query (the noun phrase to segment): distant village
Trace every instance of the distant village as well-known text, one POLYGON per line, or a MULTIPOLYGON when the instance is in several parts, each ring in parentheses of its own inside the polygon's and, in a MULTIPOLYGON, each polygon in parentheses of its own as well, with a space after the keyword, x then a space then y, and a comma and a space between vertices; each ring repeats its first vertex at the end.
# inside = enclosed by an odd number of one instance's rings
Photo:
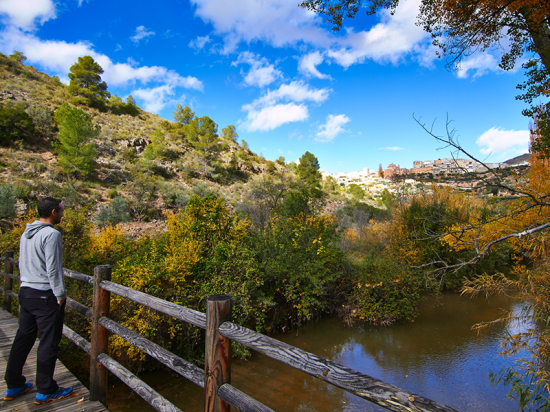
MULTIPOLYGON (((385 169, 380 168, 376 171, 365 168, 361 171, 342 173, 321 172, 324 178, 331 177, 342 187, 347 187, 353 184, 361 186, 367 194, 375 198, 379 196, 385 190, 394 193, 405 188, 413 192, 422 185, 421 181, 428 177, 441 177, 458 176, 473 173, 484 173, 493 169, 510 167, 527 166, 529 155, 523 155, 502 163, 487 163, 481 164, 473 160, 447 158, 443 159, 420 161, 414 161, 411 169, 403 168, 392 163, 385 169)), ((469 188, 473 185, 458 184, 454 186, 464 189, 469 188)))

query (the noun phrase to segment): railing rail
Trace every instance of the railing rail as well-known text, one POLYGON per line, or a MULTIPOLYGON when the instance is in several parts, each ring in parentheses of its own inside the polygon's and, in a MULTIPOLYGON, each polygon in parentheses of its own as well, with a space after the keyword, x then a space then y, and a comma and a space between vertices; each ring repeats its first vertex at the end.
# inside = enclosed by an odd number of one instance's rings
MULTIPOLYGON (((310 353, 231 322, 231 296, 218 295, 207 298, 207 314, 195 311, 110 281, 111 266, 102 265, 95 268, 93 277, 64 268, 64 276, 93 285, 94 289, 92 309, 67 297, 67 306, 92 321, 92 340, 88 341, 66 326, 62 329, 64 335, 90 356, 90 400, 98 400, 107 406, 107 371, 113 373, 152 406, 159 411, 178 411, 180 410, 108 355, 108 332, 119 336, 169 368, 205 390, 205 412, 229 412, 230 405, 244 412, 268 412, 273 410, 231 385, 230 344, 234 341, 254 350, 392 411, 456 412, 456 410, 310 353), (110 292, 177 319, 206 330, 205 371, 109 318, 109 301, 110 292)), ((7 252, 0 260, 4 261, 4 287, 0 289, 3 294, 3 309, 11 312, 12 300, 19 298, 12 290, 13 280, 20 280, 12 271, 19 266, 13 258, 13 252, 7 252)))

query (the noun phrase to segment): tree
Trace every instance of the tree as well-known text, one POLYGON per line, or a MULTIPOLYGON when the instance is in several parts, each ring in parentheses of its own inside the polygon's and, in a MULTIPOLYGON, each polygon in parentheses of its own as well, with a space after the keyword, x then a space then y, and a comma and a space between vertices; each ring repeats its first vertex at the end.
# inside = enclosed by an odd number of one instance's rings
POLYGON ((351 184, 348 189, 350 194, 355 198, 359 200, 364 198, 365 197, 365 193, 363 189, 359 185, 355 184, 351 184))
POLYGON ((68 76, 70 79, 70 84, 68 88, 69 93, 75 96, 79 96, 84 99, 86 104, 92 106, 102 104, 103 100, 110 97, 110 93, 107 92, 107 84, 101 80, 101 75, 104 72, 100 65, 90 56, 78 57, 78 62, 72 65, 68 76))
POLYGON ((86 113, 79 109, 70 106, 65 102, 55 113, 55 121, 59 128, 58 141, 54 146, 58 153, 58 163, 65 173, 80 175, 86 177, 95 170, 97 166, 96 162, 97 154, 94 141, 100 134, 100 127, 93 124, 91 118, 86 113))
POLYGON ((20 51, 18 51, 14 50, 14 51, 9 57, 9 58, 18 62, 21 63, 26 60, 27 60, 27 57, 20 51))
POLYGON ((299 163, 296 170, 298 177, 308 185, 308 186, 320 188, 320 184, 322 177, 321 173, 319 171, 320 166, 317 158, 313 154, 308 151, 306 151, 299 160, 299 163))
POLYGON ((175 121, 176 122, 182 125, 187 125, 191 123, 191 122, 195 117, 195 112, 194 112, 187 106, 182 107, 181 104, 178 104, 175 111, 173 113, 173 117, 175 121))
POLYGON ((378 176, 383 178, 384 177, 384 173, 382 165, 383 164, 379 164, 378 176))
POLYGON ((207 116, 204 116, 199 118, 195 117, 190 123, 193 128, 193 132, 189 137, 189 141, 200 154, 203 160, 205 175, 208 174, 208 164, 219 148, 219 138, 217 134, 218 126, 212 119, 207 116))
POLYGON ((7 102, 4 104, 0 103, 0 145, 8 146, 15 140, 31 138, 35 132, 35 128, 32 119, 26 111, 26 105, 18 102, 15 103, 7 102))
POLYGON ((238 137, 239 137, 236 131, 236 129, 234 125, 228 125, 227 127, 222 129, 221 136, 223 139, 228 140, 235 142, 236 142, 238 137))

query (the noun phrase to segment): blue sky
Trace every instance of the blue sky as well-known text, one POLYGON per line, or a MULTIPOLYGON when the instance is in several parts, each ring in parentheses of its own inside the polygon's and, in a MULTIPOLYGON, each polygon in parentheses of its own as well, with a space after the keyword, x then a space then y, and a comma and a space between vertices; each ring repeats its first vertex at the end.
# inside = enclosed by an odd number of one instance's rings
POLYGON ((318 156, 322 171, 347 172, 394 163, 410 169, 413 161, 449 157, 450 153, 419 127, 412 114, 433 126, 436 134, 444 134, 447 116, 451 120, 463 146, 473 154, 490 162, 498 162, 527 152, 529 120, 521 115, 524 104, 515 100, 516 85, 524 80, 522 70, 504 72, 498 68, 500 49, 468 55, 459 71, 448 71, 437 57, 428 35, 415 25, 419 0, 403 0, 394 17, 383 11, 372 17, 361 15, 347 23, 346 29, 335 34, 320 16, 298 7, 299 0, 204 0, 147 2, 143 1, 83 0, 0 0, 0 51, 7 55, 18 49, 28 57, 27 63, 68 83, 67 73, 79 56, 92 55, 103 68, 109 92, 124 98, 131 94, 142 108, 170 120, 177 104, 188 105, 200 116, 210 116, 221 128, 235 124, 240 138, 246 140, 252 150, 272 160, 282 156, 288 161, 295 161, 307 150, 318 156))

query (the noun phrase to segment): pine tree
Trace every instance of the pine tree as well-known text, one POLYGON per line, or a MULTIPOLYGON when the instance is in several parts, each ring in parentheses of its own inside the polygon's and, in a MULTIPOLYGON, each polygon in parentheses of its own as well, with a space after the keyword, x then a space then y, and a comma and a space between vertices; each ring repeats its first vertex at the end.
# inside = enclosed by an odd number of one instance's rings
POLYGON ((107 84, 101 80, 101 75, 104 72, 100 65, 90 56, 78 57, 78 62, 72 65, 68 76, 71 81, 68 90, 72 95, 81 97, 86 105, 93 106, 101 105, 105 99, 110 97, 110 93, 107 92, 107 84))
POLYGON ((96 160, 97 156, 97 152, 93 140, 99 136, 100 131, 100 127, 92 123, 90 116, 81 110, 70 106, 66 102, 55 112, 55 120, 59 129, 58 138, 58 142, 54 145, 58 153, 58 164, 66 173, 75 174, 86 177, 92 173, 97 166, 96 160))

